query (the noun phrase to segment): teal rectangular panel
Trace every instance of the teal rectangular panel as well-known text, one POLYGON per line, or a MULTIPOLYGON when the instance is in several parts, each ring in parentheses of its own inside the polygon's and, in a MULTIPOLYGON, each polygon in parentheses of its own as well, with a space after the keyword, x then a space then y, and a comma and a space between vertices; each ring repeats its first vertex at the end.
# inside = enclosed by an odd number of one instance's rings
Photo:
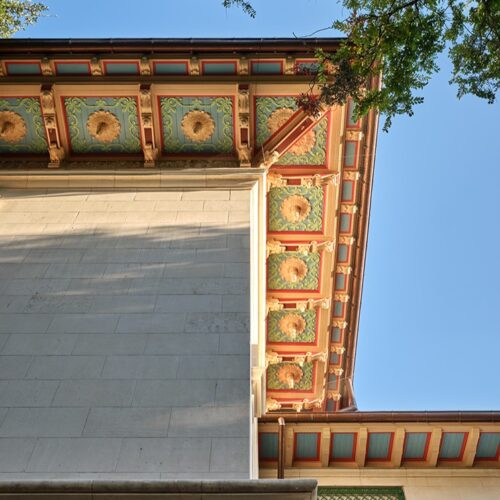
POLYGON ((354 187, 354 182, 352 181, 343 181, 342 186, 342 201, 352 201, 353 197, 354 187))
POLYGON ((338 257, 338 262, 342 262, 343 263, 348 261, 349 248, 348 245, 344 244, 339 244, 338 247, 338 254, 337 259, 338 257))
POLYGON ((154 73, 158 75, 188 75, 188 62, 166 62, 162 63, 158 62, 154 64, 154 73))
POLYGON ((428 433, 424 432, 407 432, 405 436, 405 442, 403 454, 403 460, 421 460, 425 459, 426 451, 426 445, 428 438, 428 433))
POLYGON ((355 127, 359 124, 358 123, 354 118, 354 110, 355 106, 354 102, 350 99, 348 102, 347 107, 347 126, 350 127, 355 127))
POLYGON ((69 62, 67 63, 56 63, 56 73, 59 75, 90 75, 90 70, 88 63, 77 63, 69 62))
POLYGON ((340 328, 336 327, 333 327, 331 333, 331 341, 334 342, 339 342, 341 338, 341 333, 340 328))
POLYGON ((326 411, 331 412, 335 411, 336 402, 332 399, 328 399, 326 405, 326 411))
POLYGON ((6 65, 8 75, 41 75, 41 69, 39 63, 11 63, 7 62, 6 65))
POLYGON ((262 75, 282 74, 282 63, 278 61, 253 61, 251 64, 251 74, 262 75))
POLYGON ((330 383, 334 388, 336 386, 337 382, 337 376, 334 374, 332 373, 328 375, 328 382, 330 387, 330 383))
POLYGON ((346 275, 342 273, 336 273, 335 278, 335 290, 343 290, 345 289, 346 281, 346 275))
POLYGON ((346 141, 345 145, 344 166, 348 168, 352 168, 355 167, 356 153, 356 142, 352 141, 346 141))
POLYGON ((355 451, 355 443, 356 433, 332 433, 331 454, 331 460, 353 460, 355 451))
POLYGON ((351 218, 350 214, 341 214, 340 219, 340 232, 341 232, 345 233, 350 232, 351 218))
POLYGON ((318 439, 319 433, 295 433, 295 460, 314 460, 318 459, 319 455, 318 444, 318 439))
POLYGON ((203 74, 208 75, 232 75, 236 74, 236 62, 202 62, 202 70, 203 74))
POLYGON ((109 63, 105 63, 105 70, 107 75, 135 75, 139 74, 139 68, 137 63, 123 63, 111 62, 109 63))
POLYGON ((465 442, 466 433, 462 432, 443 432, 442 439, 439 454, 439 459, 446 460, 456 460, 460 459, 462 454, 463 446, 465 442))
POLYGON ((386 460, 390 459, 390 451, 391 445, 392 433, 388 432, 376 432, 370 433, 368 435, 367 460, 386 460))
POLYGON ((490 459, 494 460, 498 458, 500 451, 500 433, 486 432, 481 432, 478 444, 476 454, 476 459, 490 459))
POLYGON ((266 460, 276 460, 278 457, 278 433, 259 433, 259 459, 266 460))
POLYGON ((339 355, 337 353, 333 352, 330 355, 330 363, 333 364, 338 364, 339 362, 339 355))
POLYGON ((333 316, 339 318, 337 317, 342 317, 344 309, 344 305, 343 303, 339 301, 335 301, 334 303, 333 312, 333 316))

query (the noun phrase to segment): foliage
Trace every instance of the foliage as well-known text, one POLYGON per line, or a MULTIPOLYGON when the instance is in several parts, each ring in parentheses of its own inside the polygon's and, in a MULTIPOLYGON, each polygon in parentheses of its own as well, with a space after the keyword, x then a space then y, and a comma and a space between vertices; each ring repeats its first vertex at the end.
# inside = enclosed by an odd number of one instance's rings
MULTIPOLYGON (((334 21, 328 29, 335 29, 346 36, 335 53, 316 52, 320 63, 309 94, 300 96, 304 109, 315 109, 314 102, 308 103, 307 97, 313 100, 313 94, 319 92, 321 102, 328 104, 344 104, 350 95, 356 104, 355 117, 363 116, 371 109, 375 109, 386 116, 384 130, 388 130, 395 115, 403 114, 412 115, 414 106, 424 102, 418 91, 425 87, 434 73, 438 71, 437 58, 446 48, 453 65, 452 77, 450 82, 458 86, 458 98, 470 93, 493 103, 500 85, 500 0, 342 0, 342 4, 349 14, 345 19, 334 21), (379 74, 383 75, 383 85, 379 86, 373 84, 379 74)), ((242 2, 224 1, 225 6, 242 2)))
POLYGON ((18 31, 24 29, 29 25, 34 24, 43 13, 47 11, 47 7, 42 2, 33 2, 30 0, 0 0, 0 38, 8 38, 18 31))

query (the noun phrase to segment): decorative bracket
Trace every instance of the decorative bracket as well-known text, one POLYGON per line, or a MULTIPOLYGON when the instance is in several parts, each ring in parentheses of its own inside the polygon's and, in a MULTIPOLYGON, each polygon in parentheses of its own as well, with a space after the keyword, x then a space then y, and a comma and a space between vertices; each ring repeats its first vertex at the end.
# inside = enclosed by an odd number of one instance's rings
POLYGON ((47 138, 50 160, 48 166, 50 168, 58 168, 65 157, 65 152, 61 142, 57 122, 55 107, 55 101, 51 85, 43 85, 41 88, 40 99, 44 124, 47 138))
MULTIPOLYGON (((250 128, 250 92, 248 84, 240 84, 238 90, 238 115, 239 129, 237 150, 241 168, 247 168, 251 166, 251 159, 250 128)), ((248 73, 248 61, 246 61, 247 71, 248 73)), ((241 64, 240 66, 240 72, 241 70, 241 64)))
POLYGON ((151 90, 149 85, 141 85, 140 92, 140 110, 141 114, 143 146, 144 162, 144 167, 154 167, 158 156, 158 148, 156 148, 155 142, 153 125, 152 104, 151 90))

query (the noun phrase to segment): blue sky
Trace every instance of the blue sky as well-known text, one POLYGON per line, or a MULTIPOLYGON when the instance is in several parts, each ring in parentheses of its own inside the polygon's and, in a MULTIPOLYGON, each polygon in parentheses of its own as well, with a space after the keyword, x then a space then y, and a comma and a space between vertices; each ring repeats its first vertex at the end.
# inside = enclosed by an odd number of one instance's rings
MULTIPOLYGON (((500 409, 499 355, 500 351, 500 160, 498 150, 498 105, 490 106, 476 98, 468 97, 458 101, 455 96, 456 90, 448 85, 450 67, 443 57, 442 71, 422 93, 426 102, 417 108, 414 117, 397 118, 388 134, 379 134, 363 300, 356 367, 355 387, 359 408, 363 410, 405 410, 500 409)), ((18 37, 267 37, 305 36, 325 26, 342 11, 333 0, 252 0, 258 14, 255 21, 236 9, 226 11, 219 0, 89 0, 83 1, 54 0, 45 2, 50 6, 50 15, 18 37)), ((325 31, 322 36, 335 35, 325 31)))

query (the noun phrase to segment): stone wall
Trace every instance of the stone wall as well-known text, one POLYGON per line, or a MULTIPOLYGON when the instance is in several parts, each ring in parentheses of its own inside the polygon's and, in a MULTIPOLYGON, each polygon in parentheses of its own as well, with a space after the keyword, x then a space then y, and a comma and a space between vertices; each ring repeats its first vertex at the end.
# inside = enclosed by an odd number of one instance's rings
POLYGON ((0 478, 125 478, 130 479, 249 478, 249 435, 249 199, 247 191, 212 190, 204 191, 126 191, 104 192, 52 191, 0 191, 0 478))

